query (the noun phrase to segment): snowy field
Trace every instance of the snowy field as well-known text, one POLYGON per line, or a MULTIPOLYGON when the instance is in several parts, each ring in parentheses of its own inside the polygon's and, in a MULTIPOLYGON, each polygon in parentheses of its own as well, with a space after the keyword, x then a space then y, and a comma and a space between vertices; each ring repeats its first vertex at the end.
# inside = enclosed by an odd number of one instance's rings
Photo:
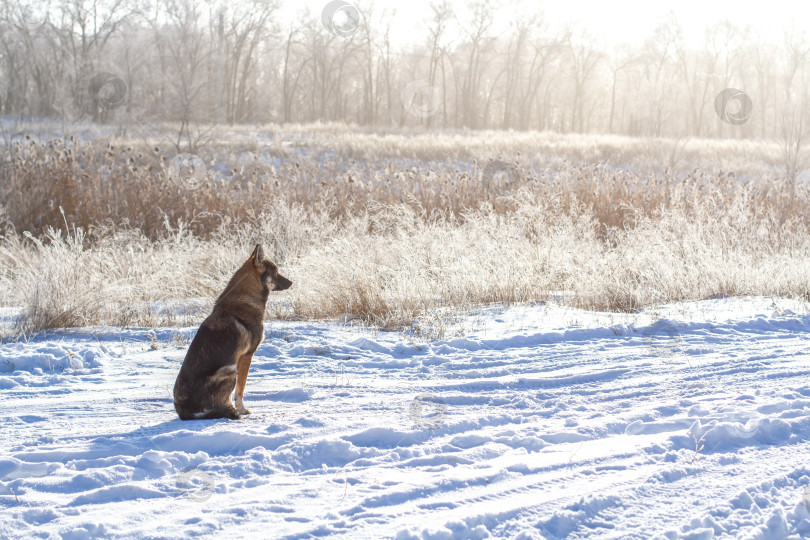
POLYGON ((97 328, 55 332, 27 341, 5 342, 0 349, 0 441, 0 538, 115 537, 384 538, 798 538, 810 536, 810 320, 807 304, 774 298, 707 300, 628 315, 590 313, 548 305, 488 309, 456 321, 447 338, 436 342, 411 341, 406 334, 305 322, 267 323, 266 337, 253 362, 244 401, 254 414, 240 421, 179 421, 173 409, 170 391, 194 328, 157 330, 97 328))

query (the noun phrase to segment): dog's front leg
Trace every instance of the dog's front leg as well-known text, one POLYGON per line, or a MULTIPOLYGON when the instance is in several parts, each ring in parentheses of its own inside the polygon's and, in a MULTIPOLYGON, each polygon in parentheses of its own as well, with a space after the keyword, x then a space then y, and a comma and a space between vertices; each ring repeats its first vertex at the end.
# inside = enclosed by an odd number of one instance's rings
POLYGON ((243 401, 244 391, 249 370, 252 360, 253 353, 241 355, 237 362, 237 378, 235 392, 235 408, 242 414, 250 414, 250 411, 244 407, 243 401))

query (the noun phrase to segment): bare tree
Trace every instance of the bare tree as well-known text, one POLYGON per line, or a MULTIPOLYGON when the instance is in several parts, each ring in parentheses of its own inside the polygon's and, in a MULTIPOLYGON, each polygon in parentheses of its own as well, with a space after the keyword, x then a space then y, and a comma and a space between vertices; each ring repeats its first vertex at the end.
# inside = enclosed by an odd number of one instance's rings
POLYGON ((671 17, 660 24, 646 41, 644 47, 644 52, 641 57, 643 70, 644 97, 648 109, 645 115, 646 128, 643 133, 661 137, 663 124, 670 116, 674 116, 672 105, 676 103, 677 88, 673 79, 675 60, 678 43, 682 41, 682 35, 679 24, 671 17))
POLYGON ((635 64, 639 60, 632 49, 625 47, 618 47, 608 62, 608 67, 611 74, 611 96, 609 117, 608 126, 608 131, 614 133, 614 120, 615 114, 617 89, 620 73, 626 70, 635 64))
POLYGON ((590 44, 586 43, 584 39, 576 39, 569 35, 567 46, 571 61, 571 69, 573 76, 573 95, 571 105, 571 128, 579 132, 584 132, 584 119, 583 108, 586 98, 586 85, 592 80, 594 71, 598 64, 602 59, 601 53, 590 44))
POLYGON ((810 46, 802 34, 785 34, 784 45, 787 61, 784 79, 784 87, 785 91, 780 125, 782 134, 783 157, 786 170, 786 179, 791 194, 795 194, 796 177, 803 165, 803 146, 808 134, 808 109, 807 100, 810 93, 810 75, 807 68, 807 63, 810 58, 810 46))
POLYGON ((256 116, 258 103, 250 103, 250 97, 264 53, 262 45, 270 30, 269 26, 279 4, 274 0, 258 0, 247 4, 234 3, 230 7, 224 30, 224 51, 225 63, 224 67, 225 91, 225 116, 228 123, 243 122, 256 116))
POLYGON ((211 36, 206 34, 204 20, 205 4, 198 0, 162 0, 164 18, 157 14, 151 21, 157 53, 162 65, 161 73, 152 73, 153 77, 161 79, 163 90, 157 95, 159 111, 167 113, 174 110, 179 126, 171 141, 177 152, 195 152, 209 130, 213 120, 210 116, 206 119, 202 111, 215 109, 211 107, 204 107, 202 101, 207 97, 209 104, 213 102, 214 92, 210 77, 206 76, 206 69, 214 55, 211 36), (209 126, 203 127, 203 120, 208 120, 209 126))
POLYGON ((520 87, 526 77, 524 56, 529 52, 530 43, 533 37, 533 32, 537 27, 540 14, 536 13, 532 14, 518 13, 512 23, 512 30, 507 47, 504 68, 506 72, 503 105, 503 113, 501 127, 505 129, 512 127, 517 123, 514 119, 515 115, 520 116, 521 110, 520 87))
POLYGON ((467 48, 465 69, 461 83, 460 100, 461 125, 474 128, 480 127, 480 118, 478 97, 484 72, 486 43, 490 40, 489 32, 493 22, 493 6, 486 0, 478 0, 470 5, 471 19, 468 24, 460 24, 467 36, 466 47, 467 48))
MULTIPOLYGON (((432 87, 436 87, 438 71, 440 67, 443 69, 446 56, 446 51, 443 45, 447 31, 451 21, 452 13, 452 9, 447 0, 431 3, 432 18, 428 27, 428 41, 427 45, 429 50, 428 79, 428 84, 432 87)), ((446 124, 446 102, 447 98, 445 81, 442 75, 442 100, 443 120, 446 124)), ((432 122, 432 116, 428 116, 426 120, 427 127, 430 127, 432 122)))

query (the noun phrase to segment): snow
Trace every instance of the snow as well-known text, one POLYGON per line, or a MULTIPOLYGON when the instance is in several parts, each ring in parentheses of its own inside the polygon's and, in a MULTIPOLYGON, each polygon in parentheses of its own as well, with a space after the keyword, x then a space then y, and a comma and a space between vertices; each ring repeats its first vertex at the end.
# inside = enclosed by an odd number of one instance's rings
POLYGON ((422 539, 485 538, 801 538, 810 536, 810 316, 804 302, 775 298, 726 298, 666 306, 633 314, 590 313, 553 304, 484 309, 452 322, 445 339, 425 343, 400 332, 382 332, 334 324, 271 322, 251 368, 244 402, 254 413, 240 421, 179 421, 172 407, 171 390, 193 328, 155 330, 100 328, 50 332, 25 340, 4 342, 0 351, 0 398, 5 412, 0 421, 0 537, 126 537, 177 538, 195 535, 268 538, 318 537, 422 539))

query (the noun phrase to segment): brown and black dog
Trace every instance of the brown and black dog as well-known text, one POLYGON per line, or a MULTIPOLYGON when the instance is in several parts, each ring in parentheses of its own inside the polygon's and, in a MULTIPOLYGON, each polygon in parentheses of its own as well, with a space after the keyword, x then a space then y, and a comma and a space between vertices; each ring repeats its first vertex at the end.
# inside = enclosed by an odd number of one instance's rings
POLYGON ((262 246, 258 244, 253 253, 234 275, 216 301, 212 313, 203 322, 191 343, 182 365, 174 387, 174 402, 176 411, 182 420, 223 418, 236 419, 251 412, 242 404, 246 380, 253 355, 264 336, 263 317, 270 291, 287 290, 293 283, 280 274, 275 264, 265 258, 262 246), (230 396, 235 388, 235 407, 230 401, 230 396))

